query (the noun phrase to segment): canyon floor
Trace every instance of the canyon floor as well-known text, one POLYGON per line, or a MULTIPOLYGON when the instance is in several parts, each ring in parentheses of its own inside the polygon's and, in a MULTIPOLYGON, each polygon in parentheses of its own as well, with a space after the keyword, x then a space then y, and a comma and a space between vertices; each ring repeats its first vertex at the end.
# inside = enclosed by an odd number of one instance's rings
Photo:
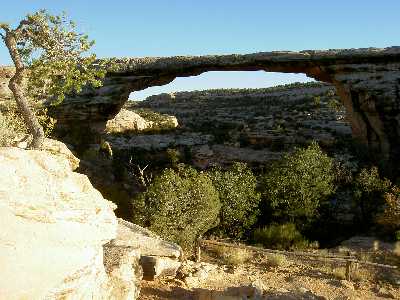
POLYGON ((169 280, 143 281, 142 286, 140 300, 147 300, 180 299, 185 300, 200 299, 201 290, 210 291, 222 291, 227 288, 242 286, 246 286, 255 281, 261 281, 264 287, 262 299, 344 299, 400 299, 400 290, 384 283, 376 283, 368 280, 364 280, 359 282, 352 282, 337 278, 327 271, 318 269, 305 265, 294 265, 265 270, 252 264, 247 264, 237 268, 233 274, 228 273, 220 268, 212 272, 207 280, 196 285, 196 288, 189 287, 176 280, 169 280))
POLYGON ((165 299, 186 300, 209 300, 274 299, 290 300, 301 299, 358 300, 379 299, 400 299, 399 275, 397 271, 360 266, 357 270, 352 272, 352 280, 345 280, 345 269, 343 265, 336 265, 329 261, 300 258, 287 258, 277 266, 272 266, 268 262, 267 254, 255 254, 249 261, 234 268, 224 265, 222 261, 210 256, 205 255, 201 263, 187 262, 192 269, 197 267, 196 271, 181 280, 175 279, 160 279, 153 281, 143 281, 142 286, 140 300, 161 300, 165 299), (258 292, 258 297, 254 297, 258 292))

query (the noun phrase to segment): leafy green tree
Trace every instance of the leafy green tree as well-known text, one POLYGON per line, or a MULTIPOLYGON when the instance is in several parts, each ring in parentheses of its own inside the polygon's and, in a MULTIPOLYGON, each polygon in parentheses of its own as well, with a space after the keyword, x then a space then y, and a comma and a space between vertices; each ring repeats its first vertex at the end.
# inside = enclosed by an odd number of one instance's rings
POLYGON ((302 235, 297 229, 295 224, 291 223, 287 223, 283 224, 272 224, 268 226, 261 228, 257 228, 253 233, 253 242, 257 244, 262 244, 265 248, 284 249, 297 249, 307 248, 311 245, 302 235))
POLYGON ((96 55, 83 56, 92 46, 94 42, 89 40, 87 35, 75 32, 76 28, 75 24, 67 19, 65 15, 55 16, 49 14, 44 10, 32 14, 28 14, 15 28, 11 28, 9 24, 0 23, 0 35, 7 47, 15 67, 15 75, 10 79, 9 87, 13 94, 19 110, 29 131, 34 136, 30 148, 40 148, 44 138, 44 132, 30 104, 31 100, 37 103, 46 100, 55 105, 63 101, 66 93, 79 92, 85 85, 100 86, 101 80, 105 75, 105 71, 100 64, 96 64, 96 55))
POLYGON ((241 238, 248 229, 256 222, 259 211, 258 207, 260 200, 260 193, 256 192, 257 180, 250 169, 243 163, 235 163, 229 170, 225 171, 218 168, 211 170, 209 174, 217 191, 218 191, 222 207, 220 211, 220 223, 216 230, 219 233, 234 238, 241 238))
POLYGON ((377 223, 382 226, 385 232, 390 234, 398 240, 399 240, 400 230, 400 188, 396 186, 393 186, 390 191, 385 194, 385 206, 384 211, 380 213, 376 219, 377 223))
POLYGON ((334 165, 333 160, 323 153, 317 143, 313 142, 310 146, 305 149, 297 149, 293 153, 285 155, 280 161, 276 162, 268 172, 262 178, 261 183, 263 191, 263 195, 268 205, 273 210, 274 215, 286 221, 294 222, 298 225, 305 224, 305 221, 310 221, 317 216, 318 209, 323 202, 334 192, 335 188, 334 182, 335 178, 334 165))
POLYGON ((354 184, 353 200, 354 200, 356 206, 358 206, 361 212, 361 220, 364 225, 369 225, 373 222, 375 217, 378 212, 379 208, 384 204, 385 193, 389 192, 391 186, 391 182, 387 179, 380 178, 379 172, 377 167, 373 167, 369 169, 363 168, 357 176, 355 177, 354 184))
POLYGON ((217 192, 213 186, 211 180, 207 174, 203 173, 198 173, 195 169, 181 165, 178 170, 169 169, 165 169, 162 174, 154 179, 152 183, 145 192, 138 195, 133 201, 133 222, 144 226, 157 233, 164 238, 176 242, 185 248, 190 247, 197 238, 218 224, 218 215, 221 206, 217 192))

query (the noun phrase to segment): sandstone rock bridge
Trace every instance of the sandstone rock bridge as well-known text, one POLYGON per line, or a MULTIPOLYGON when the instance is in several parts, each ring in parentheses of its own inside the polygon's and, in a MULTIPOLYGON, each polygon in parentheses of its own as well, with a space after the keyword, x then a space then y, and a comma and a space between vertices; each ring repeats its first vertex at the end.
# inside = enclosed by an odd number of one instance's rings
POLYGON ((71 95, 53 112, 59 121, 60 127, 79 127, 79 131, 91 129, 102 130, 107 120, 115 116, 127 100, 131 92, 166 84, 178 77, 194 76, 209 71, 248 71, 263 70, 269 72, 303 73, 317 80, 333 84, 346 108, 354 137, 363 143, 382 160, 396 162, 400 156, 400 47, 385 48, 343 49, 322 51, 310 50, 298 52, 279 51, 240 55, 226 55, 131 58, 111 59, 114 63, 107 74, 102 87, 97 89, 89 89, 78 95, 71 95))

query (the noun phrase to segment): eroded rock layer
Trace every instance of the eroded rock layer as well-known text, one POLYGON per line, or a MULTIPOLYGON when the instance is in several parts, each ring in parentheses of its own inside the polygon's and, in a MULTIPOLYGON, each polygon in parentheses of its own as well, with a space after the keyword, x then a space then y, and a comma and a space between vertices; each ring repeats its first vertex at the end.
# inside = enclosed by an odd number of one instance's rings
POLYGON ((83 132, 91 130, 103 131, 107 120, 112 119, 120 110, 131 92, 141 90, 153 86, 167 84, 176 78, 197 75, 209 71, 250 71, 261 70, 272 72, 303 73, 317 80, 333 84, 345 106, 352 128, 353 136, 362 142, 382 160, 395 162, 400 152, 400 47, 349 49, 329 50, 325 51, 307 50, 299 52, 278 51, 241 55, 181 56, 157 58, 134 58, 110 59, 113 63, 104 81, 104 85, 97 89, 89 89, 78 95, 71 96, 53 111, 59 121, 58 126, 83 132))
POLYGON ((277 51, 243 55, 187 56, 156 58, 135 58, 113 59, 114 65, 104 81, 104 86, 95 90, 88 90, 80 95, 68 98, 55 112, 61 124, 90 124, 91 128, 102 129, 106 121, 114 117, 126 101, 131 92, 141 90, 151 86, 167 84, 177 77, 193 76, 209 71, 241 71, 262 70, 270 72, 304 73, 308 76, 334 85, 344 104, 352 127, 353 136, 365 144, 382 159, 395 161, 400 152, 400 46, 381 49, 376 48, 331 50, 323 51, 309 50, 298 52, 277 51))

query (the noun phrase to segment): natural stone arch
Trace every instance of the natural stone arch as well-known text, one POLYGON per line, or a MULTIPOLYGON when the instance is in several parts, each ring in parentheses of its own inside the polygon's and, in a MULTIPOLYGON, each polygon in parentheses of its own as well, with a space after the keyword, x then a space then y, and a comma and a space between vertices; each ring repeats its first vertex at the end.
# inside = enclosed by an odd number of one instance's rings
POLYGON ((72 125, 92 130, 103 130, 106 121, 114 117, 128 99, 130 93, 152 86, 170 83, 177 77, 195 76, 207 71, 248 71, 263 70, 268 72, 303 73, 317 80, 333 84, 346 109, 354 137, 363 143, 383 160, 395 162, 400 153, 400 46, 382 49, 372 48, 319 51, 311 50, 296 52, 275 51, 243 55, 187 56, 156 58, 136 58, 112 59, 114 65, 107 75, 101 88, 88 90, 78 95, 68 97, 65 102, 53 111, 59 121, 60 127, 67 127, 71 130, 72 125))

